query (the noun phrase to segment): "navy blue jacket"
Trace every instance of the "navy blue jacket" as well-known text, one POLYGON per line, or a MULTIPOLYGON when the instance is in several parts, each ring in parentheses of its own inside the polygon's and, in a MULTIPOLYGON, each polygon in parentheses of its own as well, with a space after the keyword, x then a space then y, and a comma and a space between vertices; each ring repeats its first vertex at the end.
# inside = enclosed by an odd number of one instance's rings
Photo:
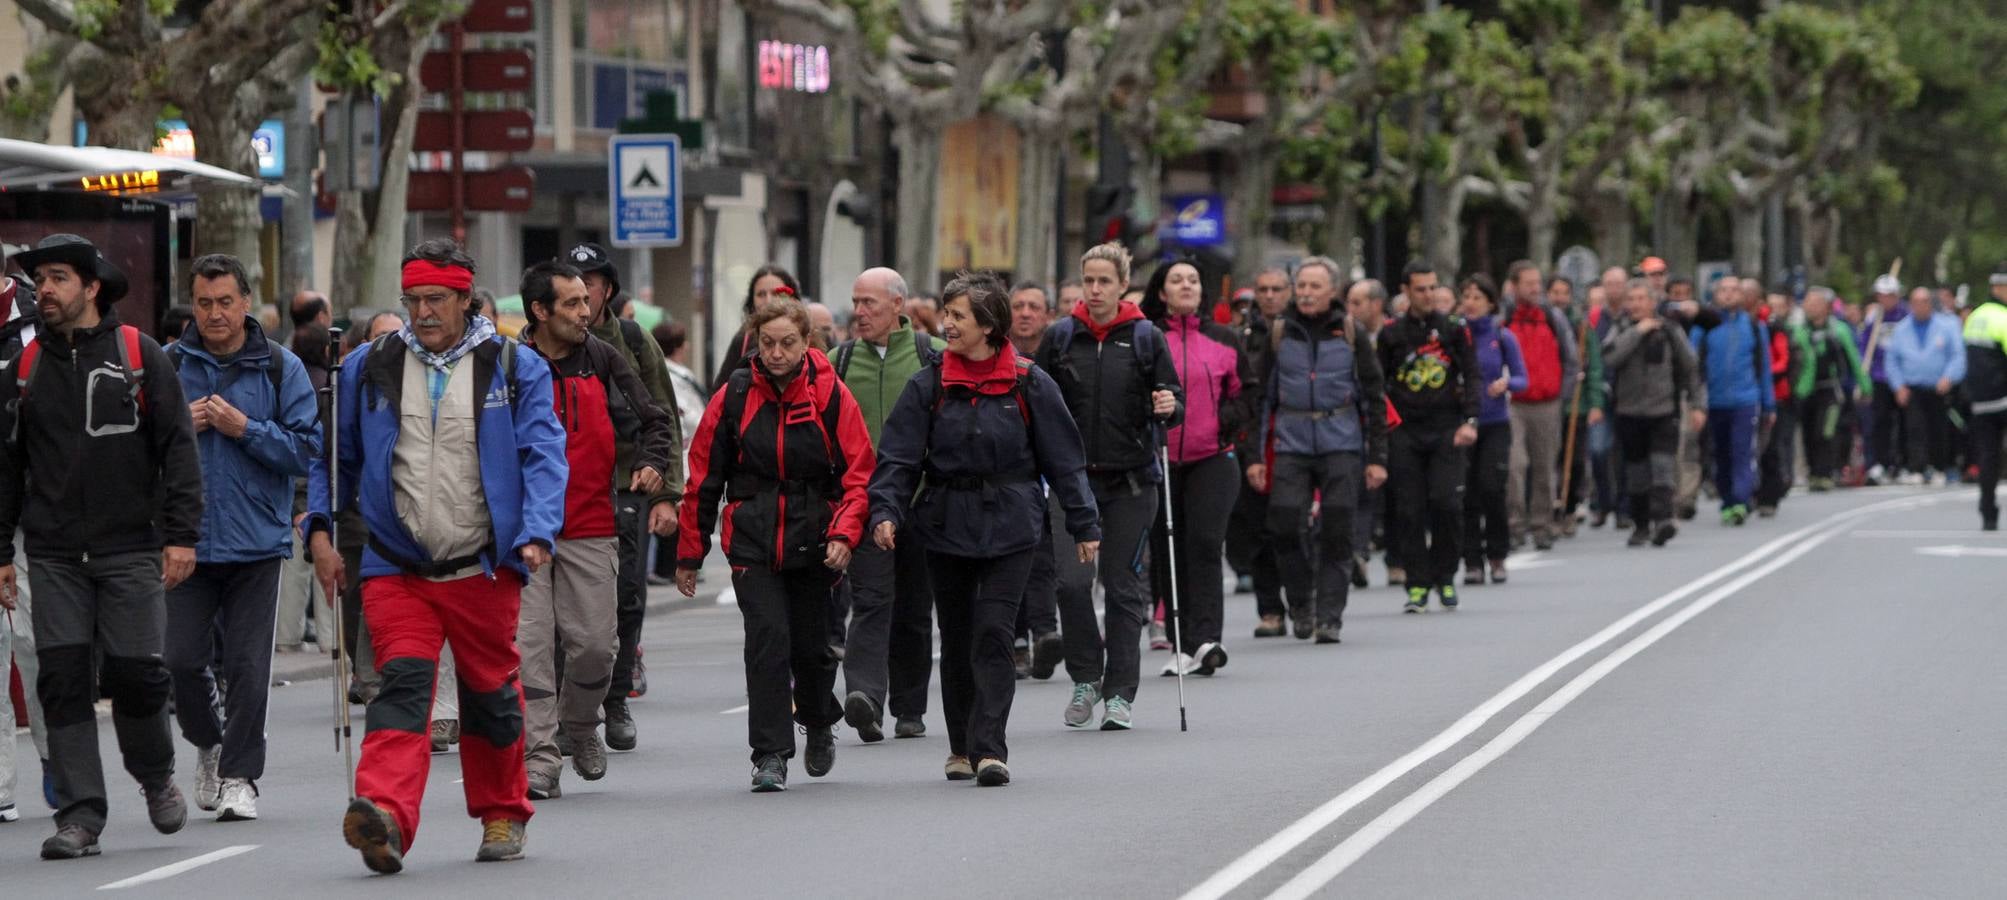
POLYGON ((1055 381, 1036 366, 1026 369, 1021 395, 1029 410, 1029 425, 1018 407, 1019 390, 980 393, 950 383, 937 410, 938 363, 922 368, 907 383, 882 429, 876 468, 869 487, 871 534, 879 522, 890 521, 898 528, 900 541, 918 539, 927 550, 973 558, 996 558, 1032 549, 1044 540, 1047 502, 1041 476, 1066 512, 1067 529, 1077 542, 1100 541, 1099 513, 1085 477, 1086 460, 1081 436, 1055 381))
POLYGON ((189 404, 217 394, 249 419, 242 438, 232 438, 212 427, 195 435, 206 495, 197 560, 202 563, 240 563, 290 557, 292 550, 292 514, 295 482, 323 452, 324 442, 315 390, 302 362, 290 351, 269 341, 256 321, 247 317, 245 343, 229 364, 221 363, 204 348, 198 329, 192 323, 179 341, 167 349, 189 404), (281 396, 275 398, 271 369, 281 371, 281 396))

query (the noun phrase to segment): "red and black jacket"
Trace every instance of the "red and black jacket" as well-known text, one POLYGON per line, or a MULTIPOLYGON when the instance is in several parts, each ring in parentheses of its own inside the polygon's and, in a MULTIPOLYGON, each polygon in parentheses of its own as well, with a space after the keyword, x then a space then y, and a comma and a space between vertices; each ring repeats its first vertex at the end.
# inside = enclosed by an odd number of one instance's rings
MULTIPOLYGON (((635 468, 650 467, 661 473, 669 472, 670 453, 675 452, 675 437, 671 415, 653 404, 645 385, 617 348, 588 333, 585 342, 563 359, 551 360, 553 401, 557 421, 565 433, 569 474, 561 539, 578 540, 616 536, 613 493, 627 486, 614 484, 616 438, 636 441, 635 468)), ((537 343, 534 324, 522 333, 524 345, 544 355, 537 343)))
POLYGON ((779 391, 757 361, 732 373, 729 381, 712 396, 690 447, 689 476, 680 511, 679 568, 698 568, 707 554, 714 526, 730 563, 736 567, 762 566, 778 570, 822 564, 827 541, 842 541, 854 547, 860 542, 868 504, 867 489, 875 464, 870 436, 859 408, 822 351, 810 349, 797 373, 779 391))

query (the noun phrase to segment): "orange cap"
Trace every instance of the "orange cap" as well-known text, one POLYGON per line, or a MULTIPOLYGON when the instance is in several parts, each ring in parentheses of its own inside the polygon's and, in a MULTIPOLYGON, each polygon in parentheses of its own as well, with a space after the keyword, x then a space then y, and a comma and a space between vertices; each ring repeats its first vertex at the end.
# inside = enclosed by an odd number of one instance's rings
POLYGON ((1653 274, 1666 271, 1667 265, 1663 259, 1654 256, 1644 258, 1640 265, 1640 270, 1647 274, 1653 274))

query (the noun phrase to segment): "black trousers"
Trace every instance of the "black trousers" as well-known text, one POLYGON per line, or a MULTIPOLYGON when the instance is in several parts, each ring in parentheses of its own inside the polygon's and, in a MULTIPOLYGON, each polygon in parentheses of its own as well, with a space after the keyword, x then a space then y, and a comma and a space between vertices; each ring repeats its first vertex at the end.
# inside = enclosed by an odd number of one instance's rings
POLYGON ((1998 517, 1996 490, 2000 474, 2003 436, 2007 436, 2007 411, 1973 415, 1969 421, 1976 464, 1978 468, 1979 507, 1983 517, 1998 517))
POLYGON ((1871 464, 1881 465, 1892 475, 1905 467, 1901 454, 1906 442, 1903 438, 1904 416, 1902 408, 1896 405, 1894 387, 1878 382, 1873 385, 1872 408, 1872 424, 1868 447, 1871 464))
POLYGON ((1243 477, 1237 459, 1229 452, 1186 464, 1173 464, 1170 474, 1171 513, 1176 527, 1175 554, 1171 554, 1162 511, 1152 532, 1151 575, 1154 596, 1168 604, 1173 581, 1178 589, 1179 613, 1175 636, 1181 652, 1192 653, 1202 644, 1219 642, 1222 638, 1224 597, 1222 547, 1243 477), (1170 557, 1175 555, 1176 572, 1171 572, 1170 557))
POLYGON ((833 692, 838 665, 827 637, 828 594, 836 574, 818 564, 777 572, 765 567, 734 568, 733 585, 744 620, 749 742, 754 762, 769 754, 793 757, 796 743, 790 720, 808 728, 828 727, 841 720, 841 708, 833 692))
POLYGON ((1268 539, 1266 524, 1270 504, 1269 495, 1244 485, 1233 509, 1224 545, 1226 559, 1237 573, 1249 576, 1253 583, 1258 615, 1280 617, 1286 614, 1280 568, 1273 542, 1268 539))
POLYGON ((1464 449, 1453 445, 1457 423, 1406 422, 1390 434, 1390 480, 1395 506, 1396 547, 1405 570, 1407 586, 1431 588, 1450 584, 1460 560, 1466 466, 1464 449))
POLYGON ((1775 422, 1769 430, 1758 461, 1758 485, 1754 500, 1758 506, 1776 507, 1788 493, 1795 479, 1796 443, 1799 431, 1797 424, 1802 404, 1795 399, 1777 401, 1775 422))
POLYGON ((1854 404, 1837 390, 1827 387, 1816 389, 1800 403, 1798 427, 1801 431, 1810 477, 1822 479, 1834 479, 1844 463, 1850 442, 1850 423, 1854 417, 1854 404))
POLYGON ((1070 535, 1053 534, 1053 554, 1060 573, 1058 600, 1068 675, 1076 683, 1103 683, 1101 695, 1134 701, 1138 686, 1143 632, 1151 613, 1148 587, 1144 579, 1149 533, 1156 516, 1159 486, 1143 479, 1089 475, 1100 514, 1103 538, 1096 564, 1078 563, 1070 535), (1104 589, 1106 640, 1093 606, 1092 587, 1097 575, 1104 589))
POLYGON ((1058 573, 1053 537, 1055 533, 1065 533, 1062 509, 1057 502, 1048 499, 1042 541, 1034 554, 1016 624, 1016 635, 1034 638, 1059 632, 1057 600, 1058 573))
POLYGON ((1463 546, 1466 566, 1473 571, 1480 570, 1485 560, 1503 560, 1511 551, 1507 488, 1509 477, 1509 459, 1512 440, 1512 424, 1508 421, 1491 424, 1480 424, 1477 442, 1470 448, 1466 487, 1463 506, 1463 546))
POLYGON ((1952 468, 1954 448, 1952 427, 1948 412, 1948 398, 1936 392, 1933 385, 1911 388, 1909 402, 1903 413, 1907 452, 1907 470, 1919 472, 1929 470, 1946 471, 1952 468))
POLYGON ((846 691, 862 691, 883 711, 889 709, 895 718, 919 717, 926 713, 933 652, 933 602, 927 555, 915 539, 901 542, 890 552, 868 540, 853 555, 847 578, 853 606, 842 666, 846 691))
POLYGON ((619 490, 615 495, 615 514, 619 551, 619 564, 616 595, 616 626, 618 645, 608 696, 608 701, 624 701, 633 687, 633 671, 647 603, 645 565, 642 557, 647 544, 648 495, 619 490))
POLYGON ((1617 438, 1625 471, 1625 485, 1630 492, 1629 503, 1630 516, 1637 525, 1669 520, 1673 517, 1673 495, 1676 476, 1676 461, 1679 445, 1679 415, 1670 414, 1656 417, 1616 416, 1617 438))
POLYGON ((190 578, 167 593, 164 662, 171 676, 176 715, 183 737, 200 750, 221 745, 219 776, 256 780, 264 775, 266 756, 266 728, 281 560, 275 558, 251 563, 199 563, 190 578), (216 627, 221 628, 221 674, 231 689, 219 699, 213 667, 216 627))
POLYGON ((1005 732, 1015 692, 1016 680, 1012 648, 1018 611, 1036 550, 1029 549, 1005 556, 983 559, 928 552, 927 556, 942 633, 941 679, 943 712, 947 722, 951 752, 977 762, 987 758, 1009 760, 1005 732))
POLYGON ((1363 464, 1358 453, 1311 455, 1277 453, 1272 466, 1270 510, 1267 533, 1275 548, 1292 611, 1298 616, 1312 618, 1318 627, 1340 628, 1349 597, 1354 517, 1363 464), (1313 498, 1319 501, 1319 525, 1314 533, 1310 526, 1310 509, 1313 498))

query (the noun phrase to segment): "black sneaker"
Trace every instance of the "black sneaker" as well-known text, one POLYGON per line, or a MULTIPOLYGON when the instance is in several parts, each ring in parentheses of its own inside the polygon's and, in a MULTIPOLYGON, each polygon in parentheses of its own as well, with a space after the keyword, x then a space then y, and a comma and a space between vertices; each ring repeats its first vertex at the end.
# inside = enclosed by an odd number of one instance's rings
POLYGON ((1426 611, 1428 603, 1429 589, 1424 587, 1417 586, 1407 588, 1407 594, 1408 598, 1403 609, 1403 613, 1420 613, 1426 611))
POLYGON ((1242 595, 1251 594, 1254 589, 1252 576, 1248 574, 1237 574, 1234 592, 1237 595, 1242 595))
POLYGON ((812 777, 821 777, 828 774, 833 768, 836 753, 833 730, 830 726, 811 728, 803 728, 808 738, 805 758, 805 771, 812 777))
POLYGON ((787 763, 785 758, 779 754, 770 754, 758 760, 752 779, 751 791, 757 793, 780 792, 787 789, 787 763))
POLYGON ((1697 507, 1692 505, 1680 507, 1677 511, 1677 518, 1680 520, 1691 520, 1697 517, 1697 507))
POLYGON ((1651 537, 1651 544, 1656 547, 1662 547, 1676 535, 1678 530, 1675 524, 1670 520, 1660 522, 1654 527, 1651 537))
POLYGON ((70 824, 61 826, 58 831, 43 843, 40 853, 43 860, 65 860, 99 855, 98 834, 80 825, 70 824))
POLYGON ((1606 511, 1598 510, 1591 516, 1591 527, 1600 529, 1606 525, 1611 515, 1606 511))
POLYGON ((1455 586, 1450 584, 1442 584, 1437 591, 1441 606, 1446 610, 1455 610, 1458 606, 1458 597, 1455 586))
POLYGON ((1063 640, 1057 632, 1047 632, 1035 637, 1032 644, 1032 661, 1030 674, 1033 679, 1044 680, 1051 678, 1064 656, 1063 640))
POLYGON ((917 716, 898 718, 895 724, 894 735, 895 739, 907 739, 924 737, 927 729, 922 718, 917 716))
POLYGON ((1982 531, 1993 532, 1998 530, 1998 510, 1992 511, 1982 511, 1982 531))
POLYGON ((882 719, 876 704, 867 695, 860 691, 851 691, 846 697, 844 705, 844 721, 857 732, 860 739, 865 743, 875 743, 883 740, 882 719))
POLYGON ((1291 610, 1290 616, 1293 636, 1299 640, 1307 640, 1312 637, 1315 629, 1311 610, 1306 603, 1303 607, 1291 610))
POLYGON ((1333 626, 1324 626, 1316 629, 1314 643, 1319 644, 1336 644, 1341 643, 1339 627, 1333 626))
POLYGON ((1367 589, 1370 583, 1367 571, 1369 560, 1365 557, 1359 556, 1354 558, 1351 568, 1351 584, 1354 589, 1367 589))
POLYGON ((187 817, 187 805, 181 792, 170 779, 157 787, 142 789, 145 799, 151 824, 160 834, 174 834, 183 828, 187 817))
POLYGON ((622 752, 634 750, 638 742, 638 732, 635 722, 625 698, 613 698, 604 705, 605 719, 605 743, 609 749, 622 752))
POLYGON ((1643 547, 1651 540, 1651 530, 1648 524, 1640 522, 1635 527, 1627 542, 1628 547, 1643 547))

